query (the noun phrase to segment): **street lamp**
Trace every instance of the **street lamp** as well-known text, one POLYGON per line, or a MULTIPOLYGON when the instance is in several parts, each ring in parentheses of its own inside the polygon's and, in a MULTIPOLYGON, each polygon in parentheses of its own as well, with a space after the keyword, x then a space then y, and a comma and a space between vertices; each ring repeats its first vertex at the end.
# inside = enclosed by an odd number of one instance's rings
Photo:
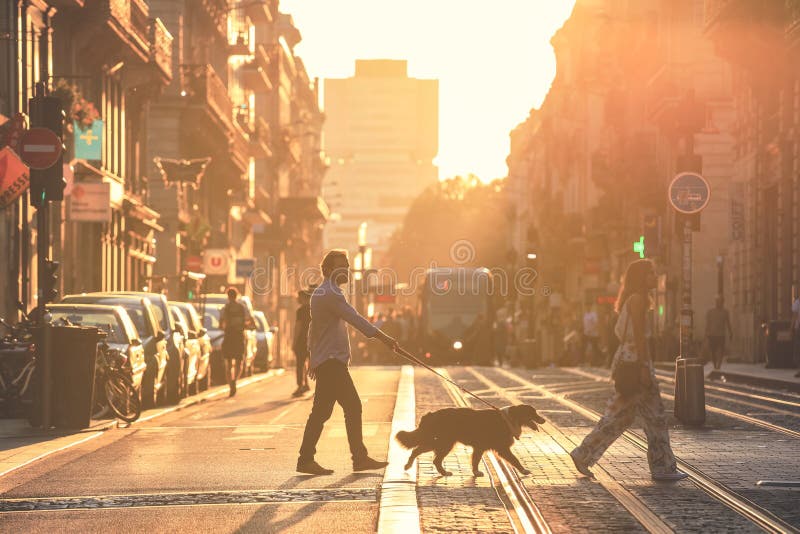
MULTIPOLYGON (((366 285, 366 272, 368 267, 367 262, 367 250, 366 242, 367 222, 365 221, 359 225, 357 237, 358 252, 354 261, 354 279, 360 284, 356 287, 358 295, 358 310, 363 312, 364 308, 363 296, 366 285)), ((371 260, 371 250, 370 252, 370 262, 371 260)))

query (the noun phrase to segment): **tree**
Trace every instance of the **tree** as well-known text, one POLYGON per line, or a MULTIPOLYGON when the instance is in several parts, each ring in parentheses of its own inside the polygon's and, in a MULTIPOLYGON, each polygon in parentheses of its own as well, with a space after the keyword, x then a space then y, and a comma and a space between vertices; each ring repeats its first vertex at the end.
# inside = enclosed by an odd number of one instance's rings
POLYGON ((504 183, 501 179, 485 184, 472 174, 466 177, 458 176, 432 185, 416 198, 410 207, 402 225, 392 236, 388 255, 389 267, 395 269, 400 280, 407 280, 414 269, 424 269, 434 264, 440 266, 493 267, 502 265, 507 251, 505 236, 509 230, 509 222, 506 214, 509 208, 504 191, 504 183))

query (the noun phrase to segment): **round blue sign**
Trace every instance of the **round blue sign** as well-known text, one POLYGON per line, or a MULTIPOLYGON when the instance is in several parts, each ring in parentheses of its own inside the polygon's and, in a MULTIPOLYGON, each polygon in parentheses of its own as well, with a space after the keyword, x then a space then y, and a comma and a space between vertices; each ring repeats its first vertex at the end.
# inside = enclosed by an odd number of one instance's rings
POLYGON ((710 196, 710 189, 706 180, 699 174, 689 172, 685 172, 677 175, 673 180, 669 188, 669 199, 674 209, 685 214, 692 214, 697 213, 706 207, 710 196))

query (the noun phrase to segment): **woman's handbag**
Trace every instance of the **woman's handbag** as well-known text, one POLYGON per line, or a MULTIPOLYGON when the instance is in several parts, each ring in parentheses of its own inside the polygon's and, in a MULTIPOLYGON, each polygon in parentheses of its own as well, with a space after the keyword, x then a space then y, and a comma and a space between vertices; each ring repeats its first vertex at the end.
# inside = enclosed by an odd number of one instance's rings
POLYGON ((624 331, 621 342, 618 348, 615 357, 616 364, 612 373, 615 389, 620 396, 625 397, 630 397, 640 392, 642 388, 641 380, 642 364, 638 361, 638 357, 632 360, 625 359, 627 331, 628 325, 630 318, 629 311, 626 309, 626 317, 624 331))

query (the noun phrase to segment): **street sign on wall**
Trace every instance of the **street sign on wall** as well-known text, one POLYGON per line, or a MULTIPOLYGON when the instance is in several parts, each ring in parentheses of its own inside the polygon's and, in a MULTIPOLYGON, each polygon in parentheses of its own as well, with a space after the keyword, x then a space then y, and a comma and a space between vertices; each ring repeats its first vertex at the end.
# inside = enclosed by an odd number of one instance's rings
POLYGON ((247 278, 251 275, 255 268, 255 258, 237 258, 235 261, 235 270, 237 278, 247 278))
POLYGON ((109 183, 103 182, 82 182, 73 184, 69 198, 67 213, 68 220, 78 222, 110 222, 112 214, 111 201, 111 187, 109 183))
POLYGON ((685 172, 677 175, 673 180, 669 188, 669 200, 675 210, 681 213, 688 215, 698 213, 705 208, 708 203, 710 195, 710 188, 706 180, 700 174, 689 172, 685 172))
POLYGON ((20 159, 14 151, 9 147, 5 147, 0 152, 0 207, 4 207, 9 205, 25 192, 29 185, 29 169, 20 159))
POLYGON ((32 169, 43 170, 51 167, 57 162, 62 151, 62 141, 53 131, 47 128, 31 128, 22 134, 19 150, 20 158, 32 169))
POLYGON ((228 249, 208 249, 204 252, 203 259, 203 272, 208 275, 228 275, 230 266, 230 259, 228 249))
POLYGON ((73 121, 75 158, 80 159, 93 161, 98 161, 102 159, 103 125, 103 120, 95 120, 92 125, 87 128, 83 128, 78 122, 73 121))

